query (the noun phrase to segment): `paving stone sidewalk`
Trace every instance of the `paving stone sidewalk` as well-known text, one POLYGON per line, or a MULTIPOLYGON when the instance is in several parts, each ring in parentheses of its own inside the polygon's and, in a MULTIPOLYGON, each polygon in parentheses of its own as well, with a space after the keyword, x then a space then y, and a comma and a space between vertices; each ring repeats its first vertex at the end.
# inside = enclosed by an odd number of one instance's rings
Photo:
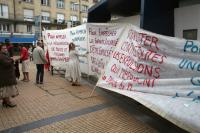
POLYGON ((30 73, 31 81, 29 82, 18 81, 18 86, 20 95, 12 100, 18 105, 14 108, 4 108, 0 104, 0 133, 7 132, 14 132, 12 133, 22 132, 41 133, 39 132, 53 133, 57 132, 70 133, 74 132, 81 133, 106 133, 104 132, 115 133, 119 132, 122 133, 153 133, 157 131, 146 124, 140 121, 116 105, 112 103, 112 101, 103 97, 95 92, 91 97, 90 94, 92 90, 91 86, 84 84, 82 86, 74 87, 68 82, 63 78, 59 75, 52 75, 47 70, 45 73, 44 85, 35 85, 35 66, 31 63, 30 73))

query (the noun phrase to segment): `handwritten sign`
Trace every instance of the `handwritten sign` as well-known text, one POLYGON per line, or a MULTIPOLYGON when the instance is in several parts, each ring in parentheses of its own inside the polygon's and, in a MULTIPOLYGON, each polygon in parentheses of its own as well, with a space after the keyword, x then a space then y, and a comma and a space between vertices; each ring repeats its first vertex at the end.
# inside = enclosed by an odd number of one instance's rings
MULTIPOLYGON (((176 39, 163 36, 155 34, 145 31, 139 29, 133 26, 130 26, 123 35, 127 37, 121 39, 116 48, 112 53, 108 64, 97 85, 104 88, 112 88, 130 91, 136 91, 156 94, 169 95, 173 96, 177 92, 181 92, 182 95, 186 95, 189 91, 196 90, 200 83, 199 77, 200 75, 198 72, 200 71, 199 50, 200 43, 192 41, 187 41, 183 39, 176 39), (174 85, 176 85, 176 90, 174 89, 174 85)), ((200 90, 195 93, 200 95, 200 90)))
POLYGON ((200 42, 169 37, 156 34, 142 30, 132 25, 130 25, 122 35, 126 37, 121 38, 112 53, 110 59, 99 80, 97 86, 125 95, 134 99, 148 107, 175 124, 189 131, 195 132, 200 130, 199 119, 200 115, 199 111, 194 111, 199 109, 200 105, 199 105, 200 89, 199 90, 200 82, 200 63, 199 59, 200 51, 200 42))
POLYGON ((47 30, 44 32, 45 36, 44 34, 45 39, 45 43, 46 43, 48 48, 50 60, 51 65, 55 67, 59 67, 61 69, 65 69, 67 63, 69 59, 69 48, 68 44, 69 44, 67 40, 69 40, 66 38, 68 38, 66 30, 47 30))
POLYGON ((95 75, 100 76, 102 70, 105 68, 108 61, 119 40, 125 28, 125 25, 121 24, 89 24, 87 25, 88 37, 88 48, 90 53, 89 56, 89 74, 91 75, 95 75))

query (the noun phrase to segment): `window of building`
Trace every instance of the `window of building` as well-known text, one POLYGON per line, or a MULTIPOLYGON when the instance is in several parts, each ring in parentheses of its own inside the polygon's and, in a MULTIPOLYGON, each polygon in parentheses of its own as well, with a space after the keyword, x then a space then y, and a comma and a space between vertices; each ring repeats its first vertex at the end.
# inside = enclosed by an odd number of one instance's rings
POLYGON ((8 6, 6 5, 0 4, 0 18, 8 18, 8 6))
POLYGON ((57 14, 57 23, 64 23, 65 18, 64 20, 64 14, 57 14))
POLYGON ((45 6, 49 6, 50 4, 49 0, 41 0, 41 4, 45 6))
POLYGON ((33 3, 33 0, 22 0, 25 2, 29 3, 33 3))
POLYGON ((79 4, 74 2, 71 2, 70 6, 71 4, 71 10, 74 11, 78 11, 79 9, 79 4))
POLYGON ((33 10, 28 9, 24 9, 24 20, 27 21, 33 21, 33 10))
POLYGON ((84 5, 82 5, 81 9, 82 7, 81 11, 83 12, 87 12, 88 10, 88 6, 84 5))
POLYGON ((187 30, 183 30, 183 38, 190 40, 197 40, 197 36, 198 30, 196 29, 191 29, 187 30))
POLYGON ((42 22, 45 22, 49 23, 50 21, 50 13, 48 12, 42 12, 42 22))
POLYGON ((9 32, 10 30, 10 25, 8 24, 0 24, 0 31, 3 32, 9 32))
POLYGON ((32 25, 27 25, 27 31, 28 33, 32 33, 32 25))
POLYGON ((82 18, 82 23, 87 23, 87 18, 85 17, 82 18))
POLYGON ((64 0, 57 0, 57 8, 64 8, 64 0))
POLYGON ((70 15, 70 20, 73 21, 78 21, 78 17, 74 15, 72 15, 71 17, 70 15))

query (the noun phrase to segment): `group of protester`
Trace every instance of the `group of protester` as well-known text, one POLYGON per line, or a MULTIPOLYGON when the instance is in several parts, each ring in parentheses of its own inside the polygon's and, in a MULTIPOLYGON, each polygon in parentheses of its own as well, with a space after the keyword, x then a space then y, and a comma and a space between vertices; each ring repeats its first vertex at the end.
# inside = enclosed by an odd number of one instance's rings
POLYGON ((29 59, 31 59, 30 56, 33 56, 34 62, 36 65, 37 69, 36 80, 36 84, 43 84, 44 68, 44 64, 47 64, 47 61, 45 57, 44 51, 42 48, 42 42, 37 42, 37 47, 33 50, 32 55, 29 56, 29 50, 23 45, 17 45, 20 50, 20 57, 14 57, 13 51, 13 47, 8 41, 7 44, 0 44, 0 98, 3 102, 2 103, 3 107, 15 107, 16 105, 17 104, 12 103, 10 99, 12 97, 19 95, 19 93, 17 87, 17 82, 16 78, 20 79, 18 78, 20 77, 19 66, 19 61, 22 65, 21 64, 22 68, 23 77, 22 81, 27 82, 31 81, 30 80, 29 75, 29 67, 30 63, 29 59))
MULTIPOLYGON (((17 82, 16 78, 20 79, 18 78, 20 77, 19 66, 19 61, 22 65, 21 64, 22 68, 23 77, 22 81, 27 82, 31 81, 30 80, 29 75, 29 69, 30 61, 34 60, 33 61, 36 66, 37 71, 36 74, 36 84, 43 84, 44 70, 44 64, 48 71, 50 65, 48 52, 47 50, 46 57, 45 56, 44 48, 43 46, 43 42, 38 40, 37 45, 34 49, 34 50, 29 49, 22 45, 18 45, 18 46, 20 50, 20 57, 18 58, 14 58, 13 51, 13 47, 8 41, 8 44, 0 44, 0 98, 3 102, 2 103, 3 107, 14 107, 17 105, 13 103, 12 103, 10 99, 12 97, 19 95, 19 93, 17 87, 17 82)), ((88 54, 80 55, 75 49, 75 44, 70 42, 69 47, 69 57, 70 59, 67 66, 66 76, 72 84, 72 86, 79 86, 80 84, 81 75, 79 61, 78 57, 81 56, 85 56, 88 54)))

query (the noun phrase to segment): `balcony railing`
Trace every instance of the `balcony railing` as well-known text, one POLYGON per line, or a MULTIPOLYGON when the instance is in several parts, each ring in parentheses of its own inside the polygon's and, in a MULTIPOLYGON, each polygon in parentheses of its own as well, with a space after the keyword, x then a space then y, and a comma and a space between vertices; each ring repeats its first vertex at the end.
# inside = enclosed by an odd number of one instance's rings
MULTIPOLYGON (((62 20, 64 19, 51 18, 47 16, 42 16, 42 23, 47 24, 51 24, 58 25, 56 24, 61 25, 67 25, 69 22, 72 23, 72 26, 76 26, 81 24, 80 21, 62 20)), ((34 23, 35 20, 33 19, 35 19, 34 16, 30 16, 18 15, 14 16, 14 14, 9 14, 9 18, 0 18, 0 20, 4 20, 5 19, 6 21, 19 22, 23 22, 21 23, 25 22, 29 22, 34 23)))
POLYGON ((24 16, 24 21, 34 21, 34 17, 32 16, 24 16))

